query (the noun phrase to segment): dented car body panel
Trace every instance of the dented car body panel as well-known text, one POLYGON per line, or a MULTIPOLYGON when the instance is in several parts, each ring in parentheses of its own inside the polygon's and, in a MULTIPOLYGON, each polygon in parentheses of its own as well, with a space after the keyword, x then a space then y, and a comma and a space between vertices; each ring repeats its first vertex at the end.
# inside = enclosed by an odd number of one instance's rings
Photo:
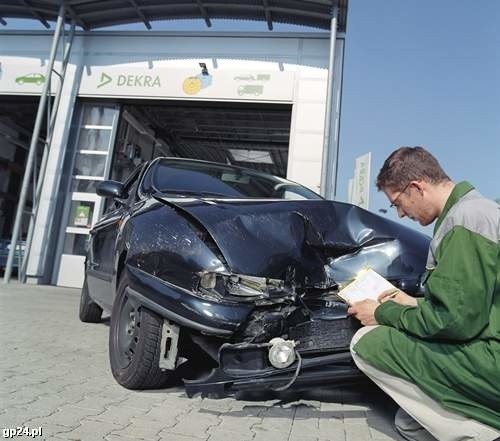
POLYGON ((360 376, 348 354, 349 341, 359 324, 347 315, 347 308, 336 296, 339 287, 353 279, 360 270, 370 267, 409 293, 418 294, 424 269, 429 237, 350 204, 324 200, 303 187, 280 178, 269 178, 274 189, 285 189, 302 200, 287 200, 270 193, 269 197, 242 196, 235 193, 251 185, 255 173, 257 186, 267 186, 266 176, 234 167, 188 160, 162 158, 142 167, 133 181, 124 185, 134 193, 127 194, 127 202, 119 201, 92 230, 86 264, 86 275, 92 298, 105 309, 110 310, 117 284, 124 273, 129 281, 128 293, 140 304, 181 327, 183 334, 213 361, 209 375, 185 381, 189 396, 196 393, 225 395, 237 390, 278 388, 291 381, 290 387, 306 387, 313 384, 352 381, 360 376), (270 341, 277 337, 293 342, 295 354, 300 358, 286 368, 278 369, 269 362, 270 341), (180 183, 184 172, 206 173, 200 180, 200 192, 196 195, 196 181, 192 190, 160 188, 159 181, 165 186, 166 178, 154 178, 160 173, 170 173, 170 169, 180 183), (218 183, 212 195, 207 192, 207 176, 230 186, 228 190, 218 183))
POLYGON ((343 283, 351 279, 364 267, 369 266, 390 280, 418 279, 422 271, 422 257, 427 253, 427 243, 419 233, 383 218, 353 205, 325 200, 290 201, 250 201, 241 200, 227 201, 222 199, 208 203, 199 200, 169 202, 190 215, 206 228, 224 256, 232 272, 279 279, 284 277, 285 270, 291 267, 302 274, 301 285, 328 283, 324 267, 328 265, 335 281, 343 283))

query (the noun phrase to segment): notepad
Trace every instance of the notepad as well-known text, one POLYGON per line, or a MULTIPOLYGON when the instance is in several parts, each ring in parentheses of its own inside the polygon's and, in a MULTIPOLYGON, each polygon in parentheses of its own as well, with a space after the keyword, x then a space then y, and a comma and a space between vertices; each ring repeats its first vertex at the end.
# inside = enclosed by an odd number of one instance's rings
POLYGON ((366 269, 361 272, 353 281, 339 291, 337 295, 349 304, 351 304, 362 300, 369 299, 378 300, 379 295, 384 291, 389 290, 396 290, 397 288, 375 271, 371 269, 366 269))

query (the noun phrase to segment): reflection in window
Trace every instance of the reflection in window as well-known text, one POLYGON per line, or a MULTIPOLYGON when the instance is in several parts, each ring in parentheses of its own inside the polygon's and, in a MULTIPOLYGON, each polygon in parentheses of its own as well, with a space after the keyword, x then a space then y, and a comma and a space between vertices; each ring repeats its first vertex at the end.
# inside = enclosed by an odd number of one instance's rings
MULTIPOLYGON (((321 197, 305 187, 279 177, 247 169, 236 169, 222 164, 196 163, 173 159, 162 159, 147 172, 152 174, 152 185, 154 189, 167 193, 244 198, 268 198, 291 199, 321 199, 321 197)), ((148 184, 148 176, 143 181, 148 184)))
POLYGON ((90 129, 82 128, 80 131, 80 135, 77 150, 90 150, 107 151, 108 149, 111 134, 111 130, 105 129, 90 129))
POLYGON ((96 187, 99 181, 94 180, 82 179, 74 179, 72 180, 71 191, 74 192, 78 192, 95 193, 96 191, 96 187))
POLYGON ((66 233, 65 238, 63 253, 65 254, 69 254, 85 256, 87 248, 88 240, 89 236, 86 234, 82 234, 66 233))
POLYGON ((99 155, 95 155, 85 154, 79 153, 76 159, 73 174, 75 175, 92 176, 96 176, 103 177, 104 175, 105 167, 107 156, 99 155))
POLYGON ((116 112, 115 108, 109 108, 101 106, 92 106, 86 105, 84 109, 83 118, 83 125, 102 125, 111 126, 113 123, 113 118, 116 112))

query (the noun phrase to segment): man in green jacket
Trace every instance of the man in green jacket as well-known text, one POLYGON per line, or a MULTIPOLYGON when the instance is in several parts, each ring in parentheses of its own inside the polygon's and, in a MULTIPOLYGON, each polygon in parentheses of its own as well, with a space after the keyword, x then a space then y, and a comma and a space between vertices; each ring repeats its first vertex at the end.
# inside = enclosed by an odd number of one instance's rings
POLYGON ((427 226, 436 220, 424 277, 425 297, 416 299, 399 290, 395 297, 382 293, 378 301, 366 300, 352 304, 348 311, 365 325, 354 337, 351 348, 356 365, 400 405, 395 418, 396 429, 405 439, 451 441, 465 440, 488 441, 500 439, 500 205, 481 196, 468 182, 453 183, 433 156, 421 147, 402 147, 388 156, 377 178, 377 187, 384 192, 400 217, 406 216, 427 226))

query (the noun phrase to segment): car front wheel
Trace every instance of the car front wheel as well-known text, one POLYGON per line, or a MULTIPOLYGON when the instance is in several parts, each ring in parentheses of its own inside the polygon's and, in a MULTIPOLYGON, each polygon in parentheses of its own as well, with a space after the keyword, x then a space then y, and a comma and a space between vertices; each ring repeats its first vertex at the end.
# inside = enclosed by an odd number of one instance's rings
POLYGON ((171 376, 171 371, 166 371, 159 368, 159 364, 161 345, 161 334, 163 321, 161 317, 141 305, 127 293, 128 283, 127 277, 123 276, 120 281, 113 306, 111 317, 109 339, 109 352, 111 368, 113 375, 119 384, 129 389, 151 389, 165 387, 171 376))

